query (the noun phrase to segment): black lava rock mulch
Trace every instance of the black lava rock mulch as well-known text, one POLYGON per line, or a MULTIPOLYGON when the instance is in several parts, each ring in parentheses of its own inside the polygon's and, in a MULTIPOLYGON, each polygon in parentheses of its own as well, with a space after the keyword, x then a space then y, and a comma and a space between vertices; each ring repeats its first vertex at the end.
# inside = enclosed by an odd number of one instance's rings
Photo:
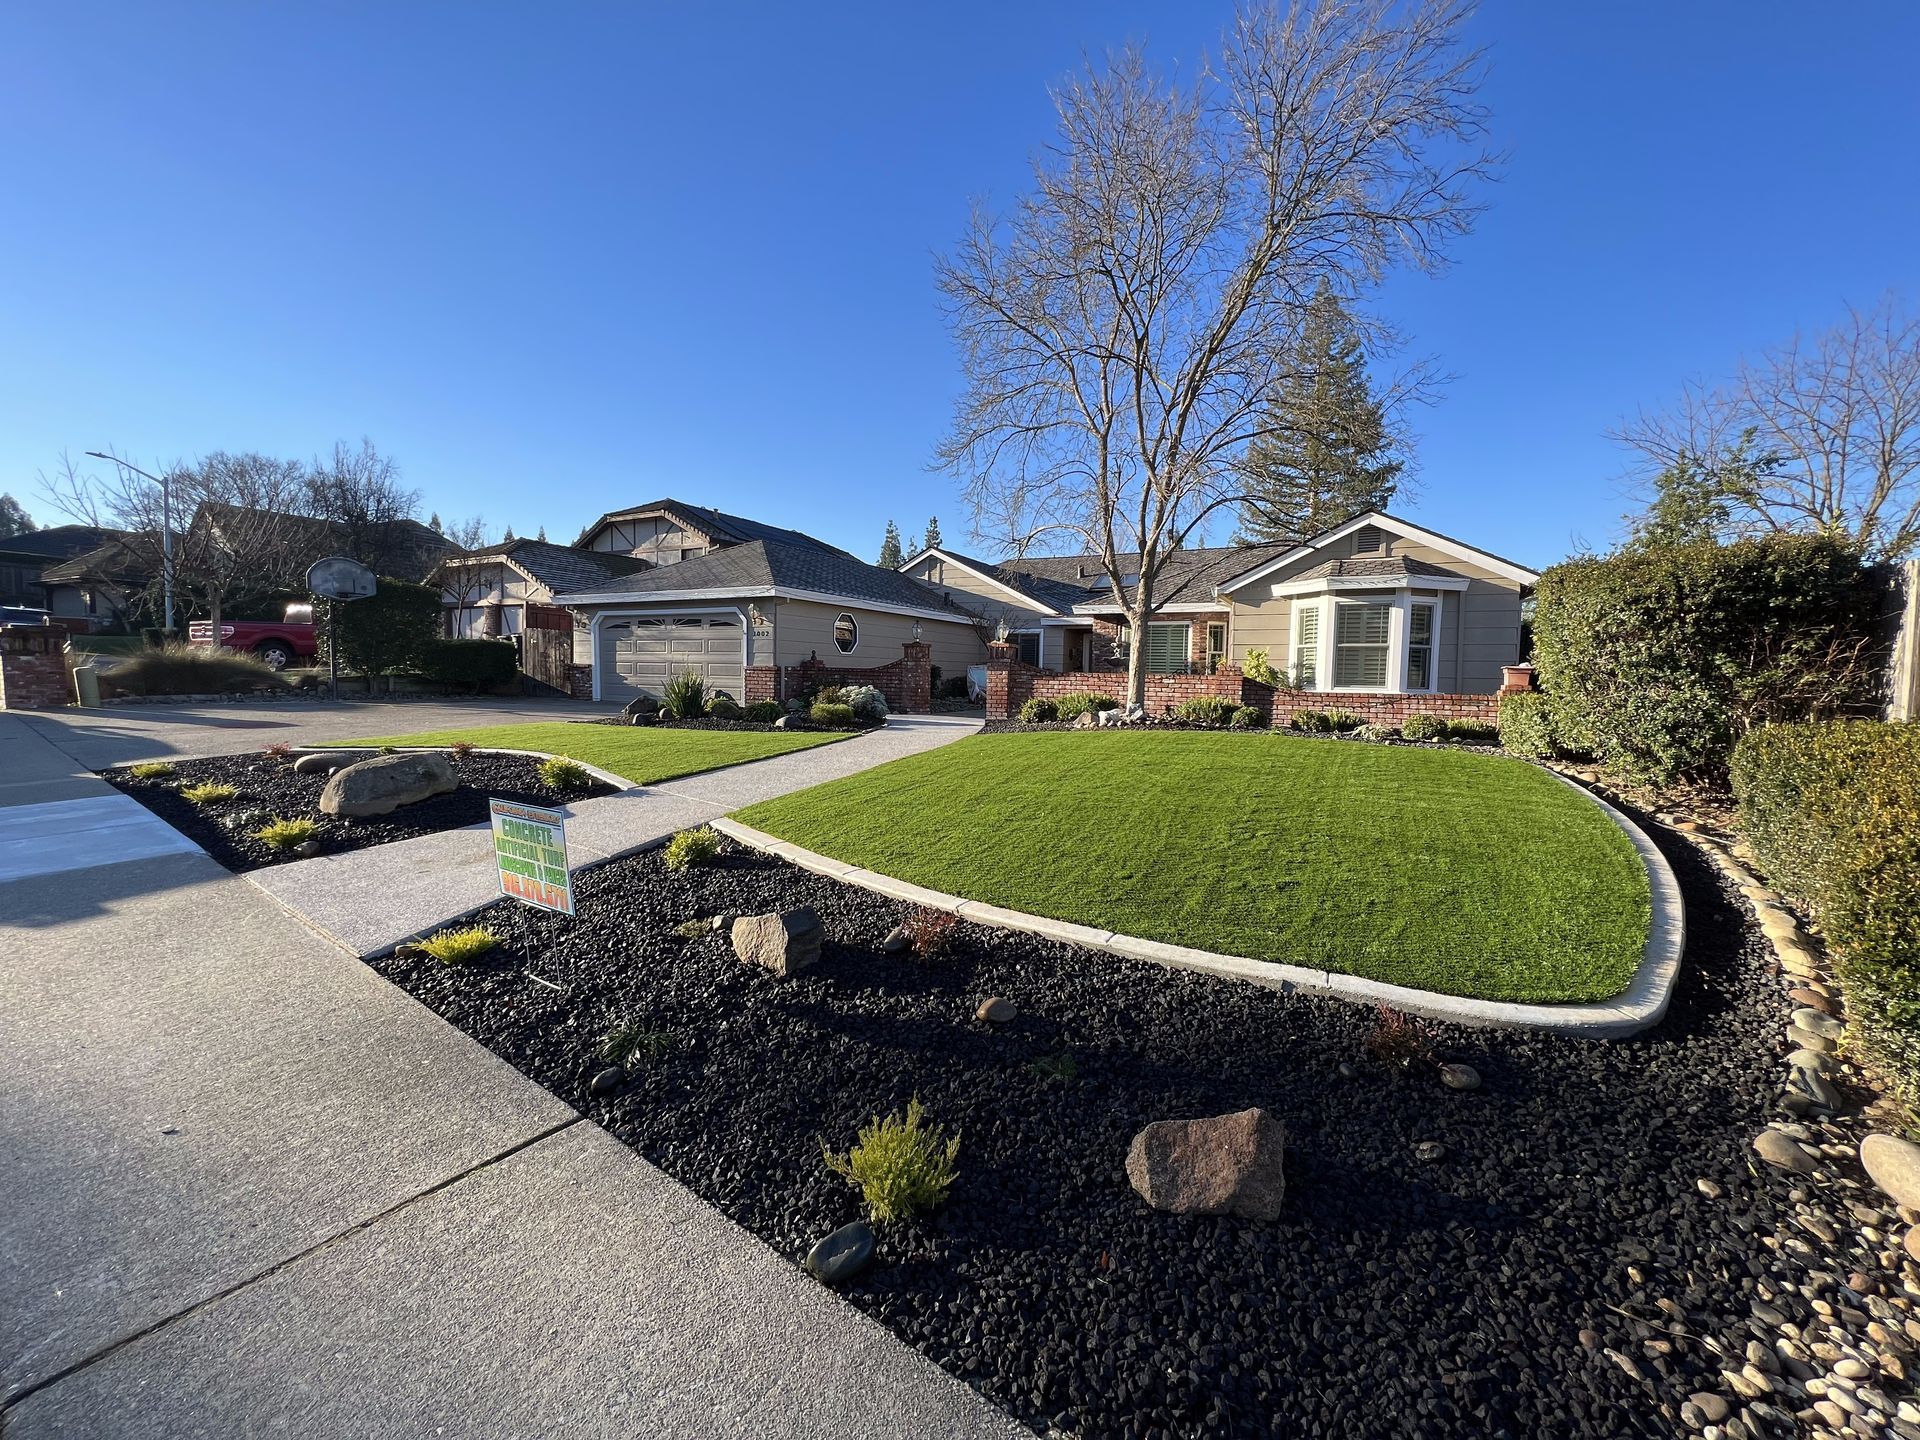
POLYGON ((327 775, 294 773, 291 762, 254 754, 175 761, 173 776, 145 780, 122 768, 102 772, 102 778, 135 799, 194 841, 229 870, 242 872, 296 859, 290 851, 274 851, 250 835, 267 818, 310 818, 320 823, 316 837, 324 853, 347 851, 488 822, 488 799, 497 798, 533 805, 554 806, 613 793, 613 788, 595 779, 589 789, 563 795, 546 786, 537 773, 541 760, 526 756, 476 754, 451 758, 460 785, 454 791, 398 808, 385 816, 346 820, 322 815, 317 806, 327 775), (202 807, 179 795, 177 787, 208 781, 230 784, 238 791, 234 799, 202 807))
POLYGON ((876 1264, 844 1288, 848 1299, 1031 1426, 1082 1436, 1666 1436, 1688 1391, 1713 1387, 1717 1360, 1651 1308, 1664 1295, 1684 1306, 1691 1335, 1720 1333, 1746 1319, 1753 1274, 1745 1229, 1787 1207, 1788 1182, 1752 1172, 1747 1143, 1769 1114, 1779 1007, 1743 913, 1700 859, 1682 845, 1672 855, 1689 907, 1690 951, 1670 1017, 1649 1034, 1616 1042, 1436 1027, 1439 1055, 1478 1067, 1484 1089, 1454 1094, 1428 1075, 1398 1080, 1363 1054, 1375 1016, 1362 1007, 1277 993, 967 925, 934 961, 880 955, 877 945, 904 907, 757 855, 730 853, 718 867, 676 876, 646 853, 579 877, 579 918, 536 917, 532 956, 519 954, 520 918, 485 912, 510 946, 471 967, 389 957, 374 967, 595 1120, 798 1264, 813 1241, 860 1214, 854 1192, 821 1163, 821 1141, 843 1149, 864 1120, 920 1097, 931 1119, 963 1137, 952 1201, 930 1218, 883 1228, 876 1264), (1286 1213, 1276 1224, 1158 1214, 1136 1198, 1122 1168, 1131 1136, 1148 1121, 1229 1111, 1262 1105, 1288 1128, 1286 1213), (785 982, 741 965, 720 933, 679 938, 673 927, 720 911, 759 912, 804 903, 817 907, 832 938, 817 969, 785 982), (590 1095, 599 1037, 625 1020, 668 1034, 671 1045, 618 1094, 590 1095), (996 1029, 972 1018, 987 995, 1012 997, 1022 1018, 996 1029), (1630 1353, 1646 1378, 1631 1379, 1604 1351, 1630 1353), (572 988, 564 996, 524 978, 522 967, 572 988), (1414 1158, 1423 1140, 1446 1146, 1437 1163, 1414 1158), (1703 1175, 1726 1187, 1718 1201, 1695 1189, 1703 1175))

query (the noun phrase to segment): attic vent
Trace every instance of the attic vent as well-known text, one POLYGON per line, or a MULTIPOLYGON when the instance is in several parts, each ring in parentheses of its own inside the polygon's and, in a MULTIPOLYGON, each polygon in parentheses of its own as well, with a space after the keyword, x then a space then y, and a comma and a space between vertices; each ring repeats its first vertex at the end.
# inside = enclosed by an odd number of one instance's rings
POLYGON ((1379 554, 1383 545, 1383 535, 1378 527, 1367 525, 1358 530, 1355 535, 1354 553, 1358 555, 1379 554))

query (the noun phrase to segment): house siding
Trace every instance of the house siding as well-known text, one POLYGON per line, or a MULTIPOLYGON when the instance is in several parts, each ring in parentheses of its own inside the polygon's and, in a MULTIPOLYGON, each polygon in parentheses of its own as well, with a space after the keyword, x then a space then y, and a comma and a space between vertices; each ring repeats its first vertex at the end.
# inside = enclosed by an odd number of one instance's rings
POLYGON ((1032 628, 1049 613, 1030 606, 1024 606, 1010 597, 1005 589, 961 566, 944 560, 937 556, 928 556, 902 572, 929 585, 947 595, 956 603, 995 623, 1004 618, 1011 629, 1032 628))
MULTIPOLYGON (((808 601, 782 600, 774 608, 775 656, 753 662, 796 666, 816 653, 823 662, 838 668, 853 669, 887 664, 900 658, 903 646, 913 639, 914 617, 864 609, 856 603, 837 606, 808 601), (852 654, 842 654, 833 641, 833 623, 841 613, 852 614, 859 628, 858 645, 852 654)), ((985 663, 985 645, 970 623, 921 618, 921 639, 931 646, 931 662, 946 676, 962 674, 968 666, 985 663)))

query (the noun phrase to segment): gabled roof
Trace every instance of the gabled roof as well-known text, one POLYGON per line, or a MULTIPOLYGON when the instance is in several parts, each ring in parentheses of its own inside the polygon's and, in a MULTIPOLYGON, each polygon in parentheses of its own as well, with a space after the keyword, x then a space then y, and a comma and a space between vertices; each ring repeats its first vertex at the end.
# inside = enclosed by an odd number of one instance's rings
MULTIPOLYGON (((1183 547, 1163 557, 1156 589, 1157 604, 1202 604, 1214 600, 1214 589, 1220 578, 1289 548, 1284 546, 1183 547)), ((1072 588, 1076 598, 1070 608, 1084 612, 1116 609, 1111 583, 1097 555, 1023 557, 999 562, 1000 570, 1026 574, 1041 583, 1072 588)), ((1130 594, 1139 571, 1140 555, 1130 552, 1115 557, 1130 594)))
POLYGON ((592 551, 528 538, 515 539, 450 556, 442 563, 442 568, 505 561, 553 592, 590 589, 615 583, 624 577, 655 568, 649 561, 625 554, 592 551))
POLYGON ((111 528, 72 524, 42 528, 0 539, 0 552, 13 556, 62 560, 96 548, 121 533, 111 528))
POLYGON ((955 620, 972 619, 969 612, 946 601, 937 590, 894 570, 874 566, 830 548, 759 540, 728 547, 616 580, 605 586, 556 596, 560 604, 600 603, 696 595, 701 598, 742 597, 803 593, 812 596, 930 613, 955 620))
POLYGON ((900 568, 904 572, 931 555, 952 563, 1004 589, 1015 599, 1050 613, 1061 614, 1086 597, 1084 587, 968 556, 942 546, 933 546, 925 549, 905 562, 900 568))
POLYGON ((143 584, 152 578, 152 567, 146 557, 159 549, 158 532, 145 531, 114 535, 102 544, 71 557, 42 571, 40 581, 44 585, 103 583, 143 584))
POLYGON ((609 523, 664 512, 723 546, 738 545, 760 540, 816 549, 842 555, 846 553, 810 535, 668 498, 605 513, 583 529, 576 544, 584 545, 593 534, 609 523))
POLYGON ((1256 562, 1216 584, 1222 595, 1259 579, 1276 569, 1368 525, 1389 529, 1404 538, 1421 541, 1528 587, 1538 582, 1540 575, 1525 566, 1379 510, 1369 509, 1293 547, 1280 547, 1280 553, 1256 562))

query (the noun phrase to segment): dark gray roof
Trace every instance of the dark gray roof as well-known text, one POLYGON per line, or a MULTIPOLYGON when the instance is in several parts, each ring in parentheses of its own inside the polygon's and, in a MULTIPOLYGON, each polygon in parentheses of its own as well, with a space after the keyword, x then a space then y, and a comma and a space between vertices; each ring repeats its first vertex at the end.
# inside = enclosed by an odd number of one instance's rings
POLYGON ((588 590, 607 586, 627 576, 654 568, 649 561, 623 554, 591 551, 528 538, 518 538, 449 557, 444 564, 451 565, 507 559, 555 593, 588 590))
POLYGON ((158 532, 145 531, 115 534, 104 543, 45 569, 41 574, 41 583, 47 585, 102 583, 143 584, 152 577, 153 569, 150 557, 158 552, 160 544, 158 532))
MULTIPOLYGON (((1195 603, 1213 600, 1213 585, 1295 548, 1285 544, 1252 546, 1202 547, 1177 550, 1164 558, 1155 590, 1158 603, 1195 603)), ((1025 575, 1040 583, 1074 591, 1074 599, 1061 606, 1112 604, 1112 586, 1097 555, 1022 557, 1001 561, 996 568, 1001 572, 1025 575)), ((1130 581, 1138 574, 1139 554, 1124 554, 1116 557, 1123 576, 1130 581)))
POLYGON ((977 571, 1051 609, 1065 612, 1087 598, 1085 585, 1076 581, 1057 579, 1046 575, 1010 568, 1015 562, 1000 564, 965 555, 940 545, 939 553, 969 568, 977 571))
POLYGON ((639 516, 652 511, 667 511, 723 545, 738 545, 760 540, 821 550, 842 555, 846 553, 810 535, 668 498, 608 512, 583 530, 579 539, 583 542, 602 526, 612 521, 639 516))
MULTIPOLYGON (((424 581, 440 562, 460 549, 454 542, 425 524, 409 517, 377 524, 360 537, 361 557, 381 574, 414 582, 424 581)), ((301 564, 355 548, 351 530, 341 523, 317 517, 285 513, 280 516, 282 533, 301 564)), ((198 505, 192 524, 231 522, 235 516, 264 513, 253 508, 208 501, 198 505)))
POLYGON ((40 558, 53 561, 62 560, 96 548, 120 533, 114 529, 75 524, 48 527, 0 539, 0 552, 11 556, 40 558))
POLYGON ((938 591, 899 572, 874 566, 835 550, 761 540, 727 547, 575 593, 610 592, 644 598, 648 593, 686 591, 735 591, 744 594, 764 593, 777 588, 810 591, 846 600, 950 612, 963 619, 968 613, 944 600, 938 591))
POLYGON ((1390 557, 1330 559, 1294 577, 1297 581, 1352 577, 1397 578, 1407 579, 1424 577, 1431 578, 1462 579, 1468 578, 1459 572, 1415 558, 1390 557))

